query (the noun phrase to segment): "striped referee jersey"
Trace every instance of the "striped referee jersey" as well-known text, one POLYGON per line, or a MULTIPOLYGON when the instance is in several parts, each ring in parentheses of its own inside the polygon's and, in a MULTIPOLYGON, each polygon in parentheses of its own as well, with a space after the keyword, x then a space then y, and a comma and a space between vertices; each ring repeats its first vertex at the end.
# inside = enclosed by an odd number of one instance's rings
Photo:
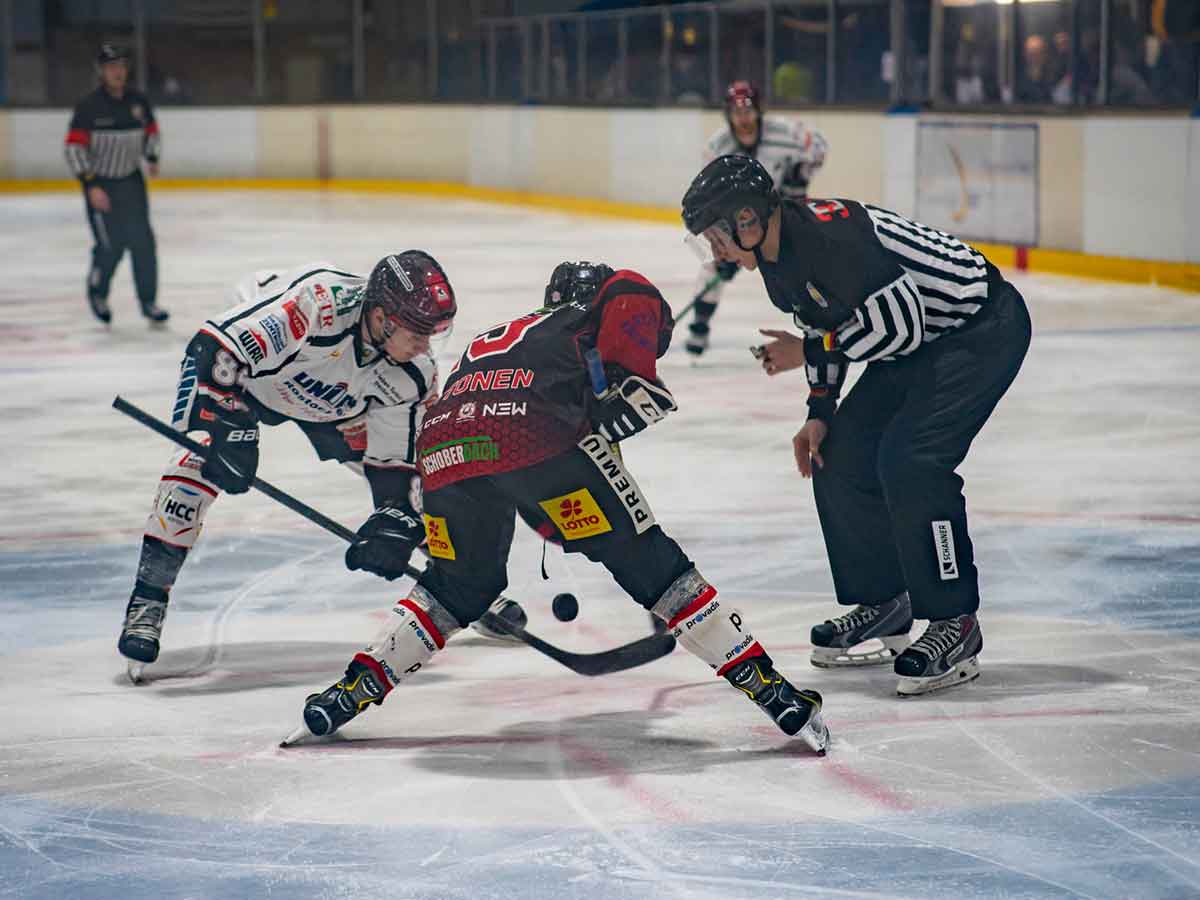
POLYGON ((81 100, 75 108, 66 138, 64 150, 67 162, 75 176, 85 182, 95 178, 115 179, 129 176, 138 170, 143 156, 151 163, 157 163, 161 148, 159 129, 149 102, 143 94, 127 89, 120 98, 114 97, 102 85, 81 100))
POLYGON ((773 263, 759 256, 760 270, 774 305, 790 313, 805 336, 806 373, 812 392, 810 406, 816 415, 831 414, 850 362, 886 361, 902 357, 964 326, 987 304, 990 288, 1001 276, 982 254, 954 236, 879 207, 848 200, 810 200, 805 203, 784 202, 779 259, 773 263))

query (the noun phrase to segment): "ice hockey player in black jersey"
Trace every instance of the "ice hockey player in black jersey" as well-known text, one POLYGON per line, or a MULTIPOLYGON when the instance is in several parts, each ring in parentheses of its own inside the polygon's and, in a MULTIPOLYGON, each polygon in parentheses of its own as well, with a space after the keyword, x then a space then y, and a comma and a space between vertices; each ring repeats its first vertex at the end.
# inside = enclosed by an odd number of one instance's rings
POLYGON ((841 199, 795 202, 780 197, 762 166, 744 157, 725 155, 699 172, 682 201, 687 231, 702 239, 716 256, 760 272, 773 305, 792 316, 803 336, 775 330, 759 354, 768 375, 803 367, 809 383, 808 420, 793 439, 796 463, 803 476, 811 478, 838 602, 855 609, 812 628, 813 665, 833 667, 893 662, 901 695, 920 694, 968 682, 977 676, 982 639, 977 617, 979 590, 960 477, 956 472, 971 443, 1017 375, 1031 340, 1031 323, 1022 296, 981 253, 951 235, 874 206, 841 199), (855 361, 869 364, 843 402, 837 403, 848 365, 855 361), (908 635, 914 617, 929 620, 928 629, 910 645, 908 635), (855 648, 869 639, 882 641, 882 649, 855 648))
MULTIPOLYGON (((781 193, 794 199, 803 199, 807 194, 811 179, 824 164, 828 150, 827 141, 820 132, 795 119, 764 113, 760 90, 750 81, 738 80, 730 83, 725 94, 725 125, 711 136, 705 148, 704 159, 706 163, 722 155, 737 154, 751 157, 759 161, 768 172, 781 193)), ((708 348, 712 321, 726 284, 734 278, 738 270, 737 263, 717 260, 703 264, 697 278, 693 314, 685 344, 686 351, 695 356, 701 356, 708 348)))
POLYGON ((375 508, 346 552, 346 566, 391 578, 400 577, 414 548, 424 539, 424 528, 414 507, 417 425, 422 409, 436 392, 436 364, 429 350, 432 337, 449 329, 458 307, 451 285, 437 261, 422 251, 412 250, 382 258, 367 279, 323 263, 249 275, 234 288, 240 303, 205 322, 186 347, 171 423, 182 432, 195 432, 211 451, 203 458, 177 450, 162 478, 145 529, 140 559, 119 642, 119 650, 135 667, 156 661, 170 591, 218 492, 243 493, 249 489, 259 464, 259 426, 294 422, 305 433, 320 459, 344 462, 367 477, 375 508))
POLYGON ((637 272, 588 263, 562 263, 553 271, 541 308, 475 336, 447 379, 444 391, 423 419, 418 446, 430 564, 377 637, 352 659, 343 678, 306 701, 303 716, 311 733, 332 734, 372 703, 380 703, 399 682, 420 670, 451 636, 479 618, 507 586, 506 566, 517 514, 560 540, 565 552, 577 552, 605 566, 628 595, 671 628, 681 644, 750 698, 788 735, 796 735, 821 753, 828 741, 818 692, 795 689, 778 671, 751 629, 749 618, 725 601, 662 528, 615 446, 665 418, 676 406, 670 391, 657 379, 656 362, 669 346, 672 328, 670 309, 656 288, 637 272), (589 375, 588 359, 597 355, 605 375, 589 375))
POLYGON ((150 223, 146 184, 141 170, 144 157, 150 174, 157 175, 161 145, 158 125, 146 96, 128 86, 130 55, 127 49, 106 43, 100 49, 96 63, 101 84, 76 105, 65 141, 65 155, 70 168, 83 187, 85 209, 93 237, 92 261, 87 278, 87 296, 92 313, 105 325, 112 320, 108 298, 112 276, 126 249, 130 251, 137 296, 144 316, 152 323, 165 323, 169 314, 157 305, 157 255, 155 239, 150 223))

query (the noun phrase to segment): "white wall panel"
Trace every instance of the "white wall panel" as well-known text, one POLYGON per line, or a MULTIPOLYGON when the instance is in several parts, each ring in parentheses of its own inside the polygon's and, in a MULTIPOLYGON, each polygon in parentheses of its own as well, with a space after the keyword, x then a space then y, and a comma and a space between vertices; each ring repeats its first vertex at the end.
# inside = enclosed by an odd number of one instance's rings
POLYGON ((257 111, 253 109, 221 108, 161 108, 154 111, 160 125, 163 144, 161 176, 175 178, 254 178, 258 173, 258 144, 257 111))
POLYGON ((63 148, 72 112, 68 109, 51 110, 15 110, 10 113, 9 130, 9 177, 20 179, 59 179, 73 177, 64 157, 63 148))
POLYGON ((499 107, 486 107, 477 109, 465 138, 470 141, 468 184, 514 190, 535 190, 533 172, 534 110, 527 108, 499 107))
POLYGON ((699 110, 613 110, 610 137, 611 151, 611 182, 609 198, 615 201, 678 208, 683 195, 702 165, 702 153, 704 142, 718 120, 699 110))
MULTIPOLYGON (((913 216, 916 210, 917 176, 916 158, 918 116, 906 114, 885 115, 881 133, 883 146, 882 169, 882 186, 883 206, 905 216, 913 216)), ((831 147, 831 157, 837 149, 831 147)))
POLYGON ((1193 118, 1190 122, 1188 137, 1188 170, 1185 195, 1187 216, 1186 229, 1187 242, 1185 248, 1187 262, 1200 263, 1200 118, 1193 118))
POLYGON ((1189 119, 1139 118, 1091 119, 1085 129, 1083 198, 1084 238, 1083 252, 1092 254, 1162 260, 1184 260, 1188 219, 1187 174, 1189 119))

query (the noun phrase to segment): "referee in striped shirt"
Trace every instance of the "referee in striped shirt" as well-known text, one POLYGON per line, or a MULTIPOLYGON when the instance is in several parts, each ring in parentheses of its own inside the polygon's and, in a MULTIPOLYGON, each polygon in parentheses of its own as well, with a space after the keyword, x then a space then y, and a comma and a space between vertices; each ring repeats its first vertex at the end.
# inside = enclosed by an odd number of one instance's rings
POLYGON ((136 291, 143 315, 152 323, 165 323, 169 314, 156 304, 157 266, 155 238, 149 222, 148 198, 140 161, 145 157, 150 174, 157 175, 160 144, 158 126, 146 96, 129 88, 130 53, 124 48, 104 43, 96 59, 101 84, 76 105, 64 146, 68 165, 83 185, 86 211, 95 242, 87 282, 87 297, 94 315, 105 324, 112 320, 108 297, 112 276, 127 247, 131 254, 136 291))
POLYGON ((813 664, 831 668, 893 662, 900 695, 924 694, 974 680, 983 639, 975 616, 979 605, 978 581, 958 465, 1019 371, 1031 339, 1031 322, 1022 296, 982 254, 953 236, 879 208, 849 200, 790 201, 775 191, 769 174, 755 161, 739 155, 715 159, 696 177, 683 202, 684 223, 714 255, 760 271, 773 305, 792 316, 802 335, 764 330, 773 340, 755 352, 768 375, 803 367, 809 383, 808 420, 793 439, 797 467, 811 478, 838 602, 855 608, 812 629, 813 664), (839 406, 839 397, 849 363, 869 364, 839 406), (908 636, 914 618, 930 620, 929 628, 911 645, 908 636))

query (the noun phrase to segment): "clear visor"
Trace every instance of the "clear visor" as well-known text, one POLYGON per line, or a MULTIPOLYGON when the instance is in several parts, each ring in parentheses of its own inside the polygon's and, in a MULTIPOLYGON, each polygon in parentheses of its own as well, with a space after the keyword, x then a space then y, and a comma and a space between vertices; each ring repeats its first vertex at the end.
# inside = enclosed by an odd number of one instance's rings
POLYGON ((687 233, 685 237, 685 243, 700 260, 703 264, 710 264, 727 259, 727 248, 735 246, 733 239, 733 229, 725 219, 719 219, 698 235, 687 233))
POLYGON ((398 330, 403 329, 416 338, 428 338, 429 346, 435 351, 442 349, 446 346, 453 331, 453 319, 445 319, 436 323, 432 335, 417 331, 398 317, 389 315, 384 317, 383 337, 384 341, 390 340, 398 330))

